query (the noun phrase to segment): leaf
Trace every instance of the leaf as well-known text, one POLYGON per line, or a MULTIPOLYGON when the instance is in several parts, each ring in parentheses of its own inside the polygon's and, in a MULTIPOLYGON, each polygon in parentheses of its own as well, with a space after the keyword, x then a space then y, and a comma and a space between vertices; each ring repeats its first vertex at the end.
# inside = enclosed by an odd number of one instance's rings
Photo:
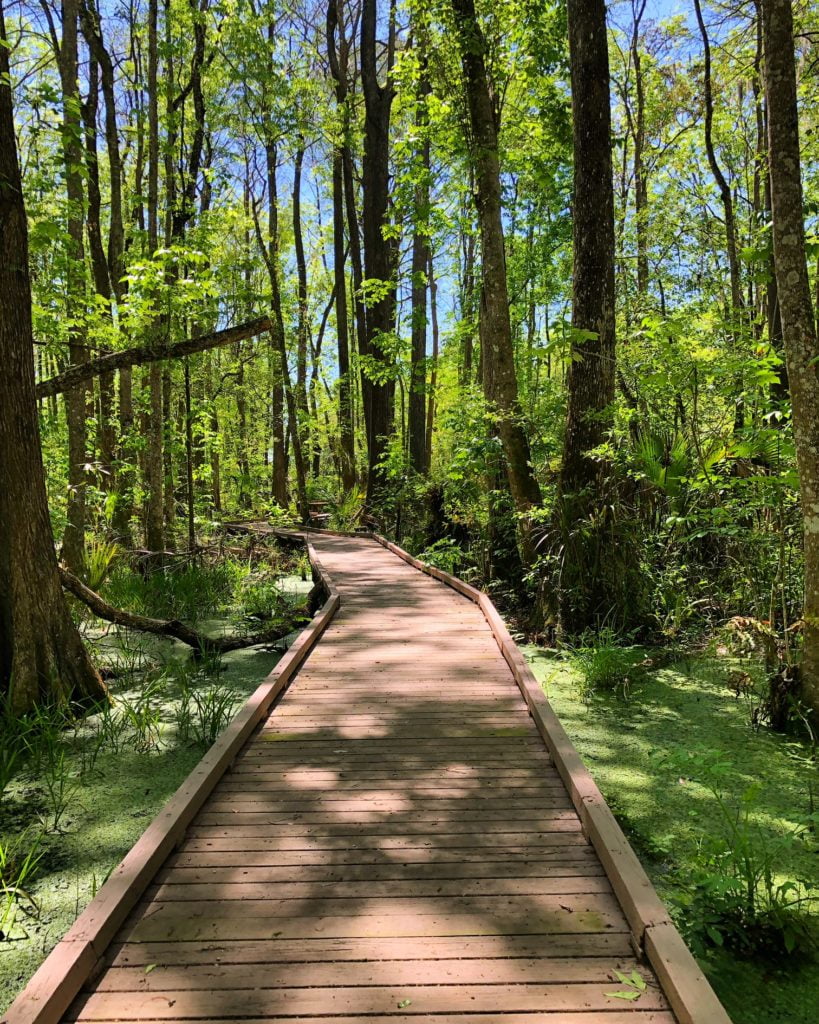
POLYGON ((412 999, 405 999, 397 1002, 397 1008, 402 1009, 412 1004, 412 999))
POLYGON ((158 965, 155 962, 146 966, 144 973, 145 975, 149 974, 156 969, 158 965))
POLYGON ((604 993, 607 997, 623 999, 627 1001, 634 1001, 638 999, 642 993, 639 991, 629 990, 631 991, 626 991, 608 992, 604 993))

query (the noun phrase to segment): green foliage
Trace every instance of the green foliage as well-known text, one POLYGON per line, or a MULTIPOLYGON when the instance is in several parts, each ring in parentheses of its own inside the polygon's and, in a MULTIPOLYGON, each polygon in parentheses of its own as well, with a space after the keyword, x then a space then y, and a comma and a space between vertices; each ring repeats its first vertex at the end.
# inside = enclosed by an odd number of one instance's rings
POLYGON ((42 833, 31 829, 26 829, 17 836, 7 841, 0 838, 0 942, 8 939, 17 919, 17 913, 20 908, 30 916, 37 916, 40 908, 30 890, 31 883, 36 879, 38 867, 44 855, 42 847, 42 833))
POLYGON ((570 659, 580 676, 580 692, 583 699, 588 700, 596 694, 605 693, 628 696, 630 689, 641 678, 642 670, 639 666, 642 655, 641 648, 624 643, 624 638, 610 627, 603 627, 598 630, 589 630, 582 635, 579 641, 568 648, 570 659))
POLYGON ((778 836, 761 826, 756 812, 765 782, 759 781, 749 785, 735 801, 726 795, 726 774, 730 766, 719 751, 709 751, 678 758, 674 767, 685 770, 713 796, 723 828, 717 833, 706 832, 699 841, 696 861, 682 881, 678 902, 687 937, 695 949, 706 955, 709 945, 728 947, 744 955, 776 957, 815 953, 819 933, 819 883, 809 878, 789 879, 781 876, 781 864, 793 846, 814 843, 809 826, 816 826, 816 818, 778 836))
POLYGON ((85 573, 85 582, 91 590, 98 591, 112 571, 120 554, 120 549, 118 544, 93 536, 86 544, 85 573))
POLYGON ((460 575, 462 568, 466 563, 465 555, 461 547, 454 539, 444 537, 432 543, 418 555, 419 559, 444 571, 456 576, 460 575))
POLYGON ((180 562, 161 569, 140 574, 124 566, 116 568, 105 587, 105 596, 114 605, 137 613, 160 618, 175 618, 194 623, 207 615, 223 609, 233 601, 235 589, 247 572, 247 567, 239 562, 228 558, 215 562, 180 562))
POLYGON ((175 719, 179 738, 182 742, 209 745, 213 743, 231 720, 242 697, 224 680, 204 687, 187 682, 183 683, 181 698, 175 707, 175 719))
POLYGON ((329 528, 341 532, 351 532, 361 525, 361 520, 366 494, 358 488, 352 488, 340 496, 337 502, 332 505, 330 512, 329 528))

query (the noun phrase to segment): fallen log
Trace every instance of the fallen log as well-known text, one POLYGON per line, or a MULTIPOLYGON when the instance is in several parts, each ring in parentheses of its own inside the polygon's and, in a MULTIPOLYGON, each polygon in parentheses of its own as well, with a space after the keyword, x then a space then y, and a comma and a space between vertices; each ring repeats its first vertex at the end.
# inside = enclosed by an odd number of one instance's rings
POLYGON ((271 322, 268 315, 236 326, 173 344, 154 343, 107 354, 75 365, 60 374, 36 384, 36 398, 45 398, 65 392, 102 374, 136 365, 144 365, 155 362, 178 358, 234 343, 251 337, 255 337, 271 329, 271 322))
MULTIPOLYGON (((97 616, 116 625, 178 640, 192 648, 197 656, 208 654, 221 654, 282 639, 298 627, 298 619, 305 609, 293 609, 290 619, 253 635, 228 637, 210 637, 197 631, 178 620, 162 620, 115 608, 60 565, 58 569, 63 587, 84 604, 97 616)), ((311 606, 313 594, 308 595, 307 608, 311 606)))

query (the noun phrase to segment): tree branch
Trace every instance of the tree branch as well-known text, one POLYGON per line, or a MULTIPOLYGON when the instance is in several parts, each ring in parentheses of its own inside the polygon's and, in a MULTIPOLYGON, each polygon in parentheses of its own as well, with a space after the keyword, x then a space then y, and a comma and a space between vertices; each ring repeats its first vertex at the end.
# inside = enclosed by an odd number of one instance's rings
POLYGON ((36 398, 45 398, 65 392, 104 373, 133 366, 178 358, 234 343, 251 337, 255 337, 271 329, 272 325, 268 315, 219 331, 193 338, 171 345, 155 343, 108 354, 73 366, 64 372, 36 384, 36 398))

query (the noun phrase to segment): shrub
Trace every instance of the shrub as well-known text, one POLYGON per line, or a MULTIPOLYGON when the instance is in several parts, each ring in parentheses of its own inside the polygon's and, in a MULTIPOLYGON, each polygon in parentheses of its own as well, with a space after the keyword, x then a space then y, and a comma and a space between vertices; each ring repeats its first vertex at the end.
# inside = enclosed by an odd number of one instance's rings
POLYGON ((643 670, 639 666, 641 655, 640 649, 633 645, 624 644, 621 637, 610 627, 602 627, 598 630, 584 633, 577 644, 568 648, 573 665, 581 674, 581 694, 584 700, 596 693, 619 693, 627 697, 630 688, 638 679, 643 670))

